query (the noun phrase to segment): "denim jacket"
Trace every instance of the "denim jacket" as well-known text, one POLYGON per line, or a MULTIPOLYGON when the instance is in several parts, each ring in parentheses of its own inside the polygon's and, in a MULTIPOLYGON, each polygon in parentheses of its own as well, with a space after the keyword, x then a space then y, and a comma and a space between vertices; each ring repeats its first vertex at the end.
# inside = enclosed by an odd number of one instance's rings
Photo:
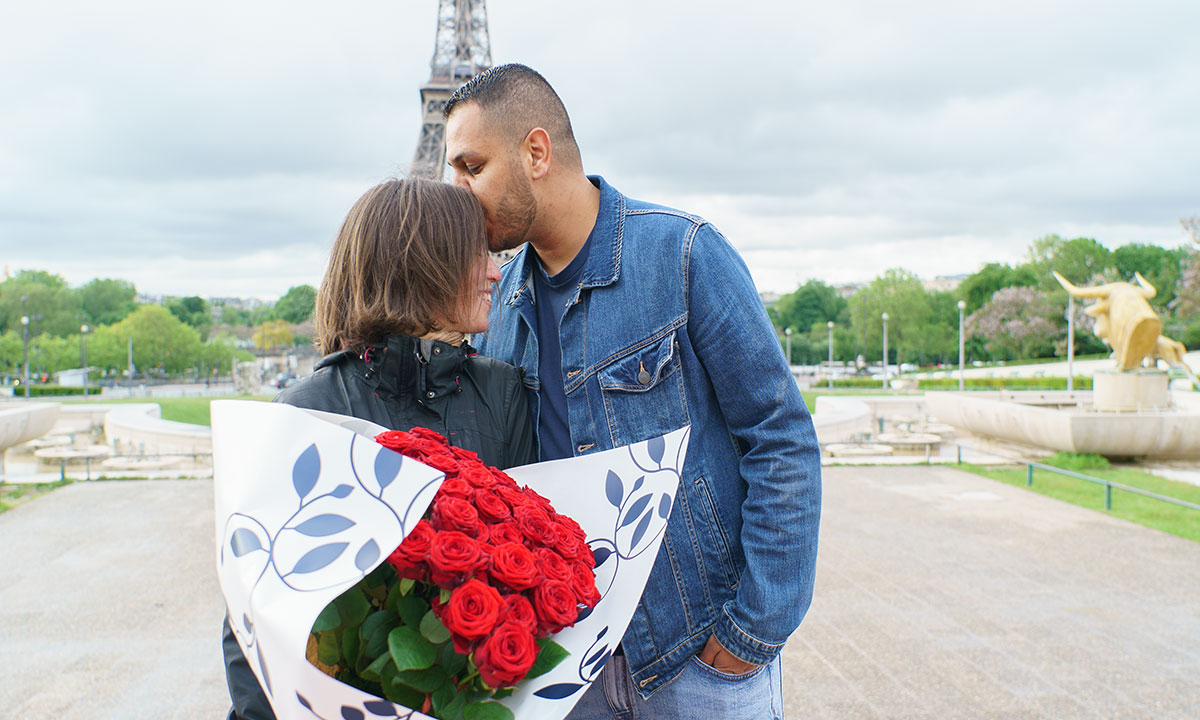
MULTIPOLYGON (((572 443, 576 456, 641 441, 690 424, 691 436, 681 484, 651 576, 622 643, 635 684, 644 697, 677 675, 712 633, 735 656, 758 665, 772 661, 812 603, 821 497, 819 450, 811 419, 744 262, 714 226, 690 214, 626 198, 599 177, 590 178, 601 190, 600 207, 581 281, 565 310, 561 327, 562 366, 572 443)), ((539 388, 534 286, 531 273, 538 259, 527 245, 505 266, 494 299, 488 334, 478 340, 480 352, 522 368, 536 428, 539 388)))

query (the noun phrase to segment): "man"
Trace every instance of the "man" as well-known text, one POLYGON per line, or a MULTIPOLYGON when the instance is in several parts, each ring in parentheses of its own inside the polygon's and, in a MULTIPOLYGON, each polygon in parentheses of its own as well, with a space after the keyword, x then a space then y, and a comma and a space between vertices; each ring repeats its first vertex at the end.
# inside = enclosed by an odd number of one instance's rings
POLYGON ((520 367, 529 390, 542 461, 595 452, 657 436, 689 424, 692 430, 683 477, 654 569, 621 646, 569 718, 781 718, 779 653, 811 603, 820 508, 820 454, 809 416, 744 263, 719 231, 696 216, 626 198, 601 178, 585 174, 566 110, 555 92, 537 72, 516 64, 493 67, 462 86, 446 105, 447 157, 457 183, 473 191, 484 206, 490 247, 494 253, 527 244, 505 267, 480 351, 520 367))

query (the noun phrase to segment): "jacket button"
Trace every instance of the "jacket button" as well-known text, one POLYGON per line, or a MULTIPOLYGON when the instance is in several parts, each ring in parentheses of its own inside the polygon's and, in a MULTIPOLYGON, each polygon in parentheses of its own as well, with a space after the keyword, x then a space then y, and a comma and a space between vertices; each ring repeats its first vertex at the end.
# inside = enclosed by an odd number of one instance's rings
POLYGON ((435 396, 435 392, 433 391, 428 391, 427 394, 427 398, 434 398, 435 396))
POLYGON ((643 368, 638 372, 637 379, 640 384, 645 385, 649 383, 651 378, 649 373, 643 368))

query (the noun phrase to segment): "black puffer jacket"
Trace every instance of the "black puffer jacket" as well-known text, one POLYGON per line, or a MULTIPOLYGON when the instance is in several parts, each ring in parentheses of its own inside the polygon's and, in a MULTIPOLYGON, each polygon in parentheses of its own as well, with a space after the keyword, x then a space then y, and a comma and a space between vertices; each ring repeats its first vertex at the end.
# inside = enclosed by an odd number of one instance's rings
MULTIPOLYGON (((537 459, 527 399, 517 370, 503 362, 477 355, 467 343, 457 346, 405 336, 389 336, 384 345, 370 348, 361 356, 345 350, 328 355, 318 363, 312 375, 283 390, 274 400, 305 408, 353 416, 393 429, 407 430, 415 426, 427 427, 445 435, 451 444, 476 452, 485 463, 504 469, 530 463, 537 459)), ((274 720, 274 714, 225 619, 223 641, 227 681, 233 705, 227 720, 274 720)))

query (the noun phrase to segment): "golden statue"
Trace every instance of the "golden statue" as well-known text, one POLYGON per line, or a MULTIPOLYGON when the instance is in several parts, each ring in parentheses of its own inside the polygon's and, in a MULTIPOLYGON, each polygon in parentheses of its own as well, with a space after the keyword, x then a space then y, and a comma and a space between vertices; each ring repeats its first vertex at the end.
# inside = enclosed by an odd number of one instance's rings
POLYGON ((1084 289, 1075 286, 1058 273, 1052 273, 1069 294, 1081 299, 1097 299, 1095 303, 1086 308, 1085 312, 1096 319, 1094 333, 1113 350, 1113 356, 1120 371, 1133 370, 1144 362, 1152 368, 1158 359, 1164 360, 1168 365, 1181 368, 1189 377, 1196 388, 1200 390, 1200 380, 1182 358, 1187 349, 1180 343, 1161 334, 1162 322, 1147 300, 1156 296, 1156 289, 1139 273, 1135 273, 1137 285, 1127 282, 1116 282, 1084 289))

